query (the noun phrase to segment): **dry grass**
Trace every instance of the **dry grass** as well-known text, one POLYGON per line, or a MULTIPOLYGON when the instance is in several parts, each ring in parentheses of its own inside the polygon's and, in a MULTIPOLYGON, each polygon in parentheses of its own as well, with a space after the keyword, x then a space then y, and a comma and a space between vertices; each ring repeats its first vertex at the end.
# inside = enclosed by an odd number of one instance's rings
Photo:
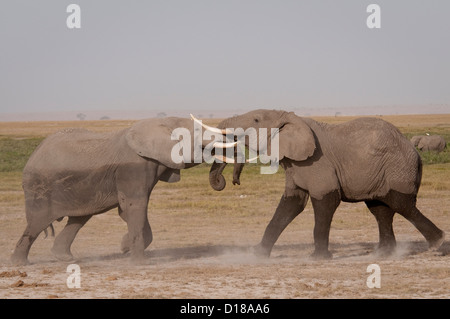
MULTIPOLYGON (((411 127, 450 127, 450 114, 419 114, 415 115, 389 115, 375 116, 387 121, 400 128, 411 127)), ((313 117, 315 120, 330 123, 340 123, 354 119, 361 116, 341 116, 338 117, 324 116, 321 117, 313 117)))
MULTIPOLYGON (((23 198, 20 172, 0 172, 0 273, 9 274, 0 277, 0 298, 247 298, 449 298, 450 284, 449 250, 450 244, 448 239, 439 252, 427 251, 427 245, 420 233, 407 221, 399 215, 394 218, 394 228, 398 242, 396 255, 383 258, 372 253, 378 240, 378 232, 375 220, 363 203, 342 203, 335 214, 330 235, 330 247, 335 259, 328 261, 312 261, 314 216, 311 204, 288 226, 279 239, 270 259, 258 259, 248 251, 252 245, 258 243, 275 209, 284 189, 284 176, 282 171, 274 175, 260 175, 257 167, 249 165, 244 169, 240 186, 231 185, 231 167, 226 167, 225 176, 230 185, 222 192, 216 192, 208 186, 208 165, 202 165, 182 172, 182 180, 177 184, 158 183, 152 194, 149 207, 149 218, 155 239, 147 251, 145 265, 131 266, 127 258, 120 253, 120 240, 128 229, 115 210, 93 217, 79 233, 71 249, 82 271, 81 289, 67 289, 67 263, 56 261, 49 251, 54 239, 39 237, 30 252, 31 265, 20 267, 10 265, 9 256, 25 225, 23 198), (370 289, 366 286, 367 266, 373 263, 381 265, 381 289, 370 289)), ((425 165, 418 205, 419 209, 449 235, 450 231, 450 164, 425 165)), ((11 125, 0 122, 0 134, 18 137, 43 136, 69 123, 38 122, 11 125)), ((403 117, 399 116, 386 119, 415 129, 449 123, 450 119, 443 116, 424 116, 403 117)), ((74 122, 93 130, 108 130, 129 125, 129 121, 85 122, 74 122)), ((56 234, 65 226, 65 221, 55 224, 56 234)), ((344 118, 326 118, 330 122, 344 118)), ((218 123, 209 119, 210 124, 218 123)))
MULTIPOLYGON (((37 137, 46 136, 63 128, 71 127, 78 128, 84 128, 95 131, 102 132, 115 130, 131 126, 136 121, 130 120, 104 120, 100 121, 45 121, 23 122, 0 122, 0 136, 29 137, 37 137)), ((394 115, 376 116, 390 122, 401 129, 428 128, 437 128, 450 129, 450 114, 430 114, 428 115, 394 115)), ((321 116, 317 117, 311 117, 315 120, 328 123, 340 123, 357 118, 357 116, 341 116, 337 117, 327 116, 321 116)), ((202 119, 206 124, 215 125, 219 123, 222 119, 202 119)))
POLYGON ((105 132, 122 129, 130 126, 136 121, 126 120, 106 120, 104 121, 42 121, 20 122, 0 122, 0 136, 20 138, 39 137, 44 137, 57 131, 66 128, 84 128, 98 132, 105 132))

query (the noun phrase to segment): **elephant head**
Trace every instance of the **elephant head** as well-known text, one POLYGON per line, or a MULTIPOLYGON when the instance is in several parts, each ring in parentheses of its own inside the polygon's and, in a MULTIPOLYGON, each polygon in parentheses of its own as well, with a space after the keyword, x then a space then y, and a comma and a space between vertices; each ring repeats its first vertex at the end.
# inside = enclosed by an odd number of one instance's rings
POLYGON ((443 137, 442 137, 438 135, 429 135, 427 132, 427 135, 425 135, 413 136, 410 141, 416 147, 420 150, 423 151, 433 151, 440 152, 444 150, 446 146, 446 142, 443 137))
MULTIPOLYGON (((196 133, 202 134, 200 126, 195 126, 193 121, 189 119, 170 117, 162 119, 148 119, 139 121, 132 126, 128 131, 125 136, 128 146, 136 152, 140 156, 158 161, 165 166, 172 169, 172 175, 167 177, 168 181, 179 181, 179 170, 197 165, 201 163, 202 159, 198 160, 198 154, 194 154, 196 150, 200 152, 211 142, 202 139, 201 145, 196 146, 194 141, 196 133), (198 130, 201 132, 194 132, 198 130)), ((214 147, 225 147, 234 146, 215 142, 214 147)))
POLYGON ((413 136, 410 140, 412 144, 416 147, 417 147, 420 141, 424 136, 425 135, 420 135, 418 136, 413 136))
MULTIPOLYGON (((220 129, 233 128, 242 128, 244 131, 250 128, 255 128, 258 133, 260 128, 267 129, 267 140, 268 150, 270 153, 271 128, 277 128, 279 133, 279 152, 278 160, 280 161, 285 157, 295 161, 303 161, 313 155, 316 148, 316 144, 314 136, 309 126, 292 112, 279 111, 273 110, 255 110, 242 115, 229 118, 221 122, 218 126, 220 129)), ((210 184, 214 190, 222 190, 225 186, 225 181, 222 172, 227 163, 222 163, 214 162, 210 171, 210 184)), ((230 161, 234 163, 233 180, 233 184, 240 184, 240 177, 244 164, 236 161, 230 161)), ((247 138, 245 143, 247 147, 253 143, 247 138)))

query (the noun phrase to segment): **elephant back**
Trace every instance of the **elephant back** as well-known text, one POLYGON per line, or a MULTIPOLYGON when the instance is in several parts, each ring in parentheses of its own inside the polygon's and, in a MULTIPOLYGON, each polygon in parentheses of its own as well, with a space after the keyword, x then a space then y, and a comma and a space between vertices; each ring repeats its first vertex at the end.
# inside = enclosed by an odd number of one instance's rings
POLYGON ((74 128, 76 129, 65 129, 57 132, 47 137, 35 150, 30 157, 24 169, 24 174, 31 171, 43 174, 47 174, 59 171, 74 170, 88 170, 97 168, 109 164, 117 158, 117 143, 123 133, 121 132, 102 133, 94 132, 84 129, 74 128))

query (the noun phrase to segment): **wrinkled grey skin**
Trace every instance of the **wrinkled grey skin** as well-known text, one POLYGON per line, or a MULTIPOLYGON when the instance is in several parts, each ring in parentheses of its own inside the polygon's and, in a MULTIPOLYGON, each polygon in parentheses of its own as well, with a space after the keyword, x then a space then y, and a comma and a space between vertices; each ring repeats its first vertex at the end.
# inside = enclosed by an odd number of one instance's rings
POLYGON ((443 137, 442 137, 438 135, 420 135, 418 136, 413 136, 410 141, 416 147, 420 150, 423 151, 431 151, 442 152, 446 147, 446 142, 443 137))
MULTIPOLYGON (((279 152, 280 164, 285 171, 286 177, 285 191, 260 243, 255 250, 258 255, 269 256, 273 246, 284 229, 305 207, 309 196, 311 197, 315 218, 314 234, 315 250, 313 256, 321 258, 330 258, 331 254, 328 249, 330 225, 335 211, 341 202, 357 202, 364 201, 378 222, 379 230, 379 252, 384 254, 392 252, 396 244, 392 224, 394 213, 399 213, 411 222, 424 236, 432 248, 438 248, 444 240, 444 233, 420 212, 416 206, 417 193, 421 182, 422 166, 420 156, 410 142, 391 124, 377 118, 362 118, 336 125, 320 123, 308 118, 301 118, 292 113, 282 111, 256 110, 243 115, 230 118, 220 123, 218 128, 268 128, 268 136, 271 128, 279 128, 279 152)), ((210 181, 220 180, 219 173, 225 164, 213 163, 210 181)), ((244 164, 237 163, 234 168, 233 183, 239 183, 239 176, 244 164)), ((210 184, 214 189, 218 185, 210 184)))
POLYGON ((81 129, 67 129, 56 133, 46 138, 37 148, 28 160, 23 172, 23 185, 25 199, 27 226, 15 249, 11 259, 14 264, 24 264, 28 262, 27 257, 31 246, 39 234, 55 221, 68 216, 67 224, 55 239, 52 251, 58 259, 70 261, 73 257, 69 249, 78 231, 93 215, 105 212, 113 208, 118 207, 120 217, 127 223, 128 233, 123 237, 121 248, 123 252, 130 252, 132 260, 138 261, 143 258, 144 250, 152 242, 152 233, 147 216, 148 201, 153 188, 159 180, 171 183, 180 181, 180 169, 188 168, 198 164, 174 163, 171 158, 172 147, 180 141, 171 139, 172 130, 179 127, 189 128, 193 140, 193 120, 179 118, 167 118, 163 119, 150 119, 139 121, 129 128, 110 133, 96 133, 81 129))

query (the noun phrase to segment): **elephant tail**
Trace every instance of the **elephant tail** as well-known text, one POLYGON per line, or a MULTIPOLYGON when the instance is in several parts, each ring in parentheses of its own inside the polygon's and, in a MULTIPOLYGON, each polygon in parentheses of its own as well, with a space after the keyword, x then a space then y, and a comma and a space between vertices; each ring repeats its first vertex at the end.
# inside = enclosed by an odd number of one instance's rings
POLYGON ((48 236, 48 228, 50 228, 51 233, 51 237, 55 237, 55 232, 53 224, 51 223, 44 231, 45 236, 44 238, 45 240, 48 236))
MULTIPOLYGON (((51 233, 51 237, 55 237, 55 232, 54 227, 52 222, 44 231, 45 236, 44 238, 45 240, 48 236, 48 228, 50 228, 51 233)), ((55 219, 59 222, 63 220, 64 217, 64 216, 57 219, 55 219)))

